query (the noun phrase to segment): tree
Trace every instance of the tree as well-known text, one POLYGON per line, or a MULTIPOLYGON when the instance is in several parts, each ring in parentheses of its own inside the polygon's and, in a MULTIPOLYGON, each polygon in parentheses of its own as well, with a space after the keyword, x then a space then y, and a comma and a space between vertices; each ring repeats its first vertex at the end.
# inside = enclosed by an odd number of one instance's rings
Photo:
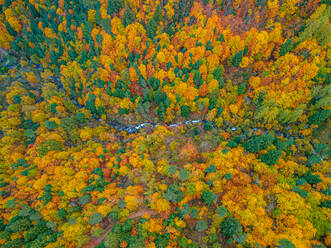
POLYGON ((62 128, 69 133, 70 132, 72 132, 75 128, 76 130, 77 126, 76 121, 74 117, 65 117, 61 119, 61 128, 62 128))
POLYGON ((162 10, 160 4, 157 4, 156 7, 153 17, 153 18, 157 24, 162 20, 162 10))
POLYGON ((184 197, 184 193, 180 188, 179 186, 175 184, 170 184, 172 185, 169 185, 165 193, 165 197, 168 201, 175 202, 180 202, 184 197))
POLYGON ((102 217, 103 217, 100 213, 96 212, 90 217, 89 222, 90 225, 94 225, 100 223, 102 221, 102 217))
POLYGON ((268 165, 273 165, 277 162, 280 157, 281 157, 282 153, 281 151, 276 149, 273 149, 269 151, 268 152, 263 154, 261 157, 262 162, 266 163, 268 165))
POLYGON ((54 121, 47 121, 49 120, 45 121, 46 127, 49 129, 56 129, 58 126, 56 122, 54 121))
POLYGON ((151 18, 148 23, 146 27, 146 31, 147 35, 150 39, 154 39, 155 36, 157 31, 157 24, 153 18, 151 18))
POLYGON ((208 190, 207 190, 203 192, 201 196, 204 201, 205 202, 207 206, 211 206, 213 203, 217 201, 217 195, 214 193, 208 190))
POLYGON ((218 215, 218 217, 225 217, 228 213, 226 208, 222 206, 219 206, 216 210, 216 211, 218 215))
POLYGON ((314 38, 323 46, 329 42, 330 42, 331 32, 331 27, 329 23, 330 15, 330 11, 329 7, 330 5, 330 1, 328 0, 323 0, 325 1, 320 1, 321 5, 317 7, 315 11, 311 16, 307 23, 304 27, 304 30, 300 33, 298 38, 298 42, 300 42, 314 38))
POLYGON ((316 125, 314 124, 318 125, 324 121, 329 117, 330 111, 331 110, 322 110, 320 111, 316 113, 315 113, 309 117, 308 122, 308 123, 312 125, 312 124, 316 125))
POLYGON ((119 12, 124 6, 124 0, 108 0, 107 12, 108 14, 113 16, 115 14, 119 12))
POLYGON ((30 166, 25 159, 20 158, 20 159, 17 160, 16 164, 12 164, 11 167, 15 169, 16 168, 21 167, 26 168, 30 167, 30 166))
POLYGON ((188 117, 190 113, 190 107, 188 105, 185 105, 181 106, 181 116, 184 117, 188 117))
POLYGON ((242 227, 240 223, 236 218, 230 217, 226 217, 221 223, 220 225, 222 234, 227 238, 232 238, 242 232, 242 227))
POLYGON ((279 54, 280 56, 284 56, 287 53, 292 49, 293 38, 291 38, 289 39, 281 45, 281 46, 279 50, 279 54))
POLYGON ((154 241, 155 244, 157 248, 164 248, 168 247, 169 242, 170 238, 170 234, 168 233, 164 234, 158 234, 154 241))
POLYGON ((315 184, 322 182, 322 180, 319 175, 312 175, 310 169, 308 172, 304 174, 302 178, 304 178, 308 183, 312 185, 315 184))
POLYGON ((38 223, 32 228, 27 231, 24 236, 24 239, 26 243, 31 241, 35 240, 38 236, 39 235, 49 230, 49 229, 46 225, 46 221, 43 220, 38 223))
POLYGON ((94 95, 90 93, 89 93, 88 97, 88 101, 86 103, 86 108, 92 112, 92 113, 96 113, 95 100, 96 99, 95 95, 94 95))
POLYGON ((110 232, 108 232, 105 238, 104 242, 104 246, 107 248, 117 248, 119 246, 121 234, 116 232, 113 232, 113 230, 110 232))
POLYGON ((9 232, 22 232, 27 230, 31 228, 32 226, 31 222, 28 217, 14 216, 6 226, 5 230, 9 232))
POLYGON ((55 114, 56 112, 56 107, 59 105, 55 103, 51 103, 53 104, 50 104, 50 111, 55 114))
POLYGON ((241 95, 245 93, 247 84, 245 83, 241 83, 238 87, 238 95, 241 95))
POLYGON ((20 238, 19 238, 12 240, 6 243, 1 247, 6 248, 22 247, 24 246, 24 239, 20 238))
POLYGON ((151 76, 148 81, 149 85, 154 89, 152 90, 157 90, 159 88, 160 84, 160 80, 155 78, 156 77, 151 76))
POLYGON ((246 150, 252 153, 258 152, 265 149, 273 143, 275 137, 271 134, 267 134, 262 136, 254 137, 247 141, 245 141, 243 145, 245 149, 246 150))
POLYGON ((201 74, 197 69, 194 74, 194 80, 193 78, 194 82, 194 83, 196 87, 197 88, 201 88, 199 87, 203 84, 203 80, 201 74))
POLYGON ((86 123, 87 120, 84 114, 85 113, 78 112, 80 113, 77 113, 76 117, 78 122, 82 124, 86 123))
POLYGON ((201 232, 205 231, 208 227, 207 223, 205 223, 207 222, 203 220, 199 220, 196 226, 196 230, 199 232, 201 232))
POLYGON ((202 0, 203 4, 206 5, 209 3, 209 0, 202 0))
POLYGON ((290 241, 286 239, 280 239, 282 240, 278 241, 279 246, 277 247, 282 248, 296 248, 294 244, 290 241))
POLYGON ((134 23, 135 19, 135 14, 130 7, 127 7, 125 10, 124 14, 123 21, 124 26, 128 26, 130 24, 134 23))
POLYGON ((58 211, 57 216, 61 219, 65 219, 66 218, 68 214, 66 210, 63 208, 62 208, 58 211))
POLYGON ((232 61, 232 65, 235 67, 239 67, 240 64, 242 60, 243 56, 243 52, 241 49, 238 53, 233 56, 232 61))
POLYGON ((159 89, 155 92, 154 97, 154 99, 157 104, 160 104, 162 101, 162 93, 160 89, 159 89))

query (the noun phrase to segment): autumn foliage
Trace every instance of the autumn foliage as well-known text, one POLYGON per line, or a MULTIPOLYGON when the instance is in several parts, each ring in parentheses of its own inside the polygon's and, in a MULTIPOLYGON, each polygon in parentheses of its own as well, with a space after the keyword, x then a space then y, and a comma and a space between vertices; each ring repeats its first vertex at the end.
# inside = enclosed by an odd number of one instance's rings
POLYGON ((109 248, 114 247, 186 248, 205 247, 241 247, 322 248, 331 246, 330 221, 330 147, 329 134, 331 105, 330 66, 331 8, 326 0, 253 1, 245 0, 224 1, 220 0, 95 0, 0 0, 0 211, 0 246, 5 248, 18 247, 30 248, 87 247, 109 248))

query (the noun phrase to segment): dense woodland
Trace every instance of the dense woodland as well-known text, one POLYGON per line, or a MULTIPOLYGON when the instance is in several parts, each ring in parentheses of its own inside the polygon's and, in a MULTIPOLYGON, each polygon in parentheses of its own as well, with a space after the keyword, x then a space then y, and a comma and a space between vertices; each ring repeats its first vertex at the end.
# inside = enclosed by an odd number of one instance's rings
POLYGON ((330 148, 331 74, 331 8, 329 0, 73 0, 0 0, 0 246, 4 248, 60 248, 64 247, 107 248, 197 248, 201 247, 284 248, 325 248, 331 246, 330 148), (133 127, 143 123, 151 123, 130 133, 126 127, 133 127))

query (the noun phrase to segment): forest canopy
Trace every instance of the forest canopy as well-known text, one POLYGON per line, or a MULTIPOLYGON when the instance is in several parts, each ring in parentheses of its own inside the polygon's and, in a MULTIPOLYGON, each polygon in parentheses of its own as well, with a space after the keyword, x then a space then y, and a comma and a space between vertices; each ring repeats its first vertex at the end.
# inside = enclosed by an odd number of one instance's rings
POLYGON ((167 248, 230 247, 255 248, 269 247, 292 248, 324 248, 331 247, 330 134, 331 90, 330 82, 331 34, 331 9, 329 0, 195 0, 0 0, 0 246, 6 248, 32 248, 89 247, 106 248, 129 247, 167 248))

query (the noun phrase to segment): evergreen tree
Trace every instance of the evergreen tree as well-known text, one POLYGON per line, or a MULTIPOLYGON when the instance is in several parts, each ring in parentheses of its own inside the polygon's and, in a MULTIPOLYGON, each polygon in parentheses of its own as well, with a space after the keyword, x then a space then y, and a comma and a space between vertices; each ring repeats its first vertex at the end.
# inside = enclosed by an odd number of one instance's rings
POLYGON ((238 87, 238 95, 240 95, 244 94, 246 90, 246 85, 247 87, 246 83, 241 83, 238 87))
POLYGON ((162 10, 160 5, 158 4, 157 4, 154 14, 153 18, 157 24, 162 20, 162 10))
POLYGON ((330 9, 330 0, 325 0, 320 2, 321 4, 324 3, 329 6, 329 7, 328 7, 324 9, 323 5, 319 6, 315 11, 313 14, 314 18, 310 18, 307 23, 304 27, 304 30, 300 33, 298 38, 298 42, 303 42, 301 41, 312 39, 314 38, 323 46, 329 43, 331 39, 331 28, 330 21, 329 23, 331 13, 330 9))
POLYGON ((281 151, 276 149, 273 149, 269 151, 268 152, 263 154, 261 157, 262 162, 263 162, 268 165, 273 165, 277 162, 280 157, 281 157, 282 153, 281 151))
POLYGON ((135 14, 130 7, 127 7, 125 10, 124 14, 123 21, 124 26, 129 26, 127 25, 132 24, 135 20, 135 14))
POLYGON ((154 19, 153 17, 152 19, 150 19, 147 25, 146 30, 147 36, 151 39, 153 39, 155 37, 157 30, 157 24, 154 19))
POLYGON ((243 232, 242 231, 242 227, 239 221, 235 218, 230 217, 226 217, 221 223, 220 225, 222 233, 226 238, 232 238, 239 233, 243 232))
POLYGON ((243 56, 243 52, 241 49, 237 54, 236 53, 232 59, 232 65, 235 67, 239 67, 240 64, 242 60, 243 56))
POLYGON ((330 110, 322 110, 318 112, 309 117, 308 122, 310 124, 319 125, 319 124, 327 119, 330 113, 330 110))
POLYGON ((188 117, 190 113, 190 107, 187 105, 183 105, 185 106, 181 106, 181 116, 184 117, 188 117))
POLYGON ((279 54, 280 56, 284 56, 287 53, 292 49, 293 38, 290 38, 292 39, 288 39, 285 43, 283 43, 279 50, 279 54))
POLYGON ((119 12, 124 6, 124 0, 109 0, 108 3, 107 9, 107 13, 110 15, 113 15, 119 12))
POLYGON ((202 0, 203 4, 206 5, 209 3, 209 0, 202 0))

